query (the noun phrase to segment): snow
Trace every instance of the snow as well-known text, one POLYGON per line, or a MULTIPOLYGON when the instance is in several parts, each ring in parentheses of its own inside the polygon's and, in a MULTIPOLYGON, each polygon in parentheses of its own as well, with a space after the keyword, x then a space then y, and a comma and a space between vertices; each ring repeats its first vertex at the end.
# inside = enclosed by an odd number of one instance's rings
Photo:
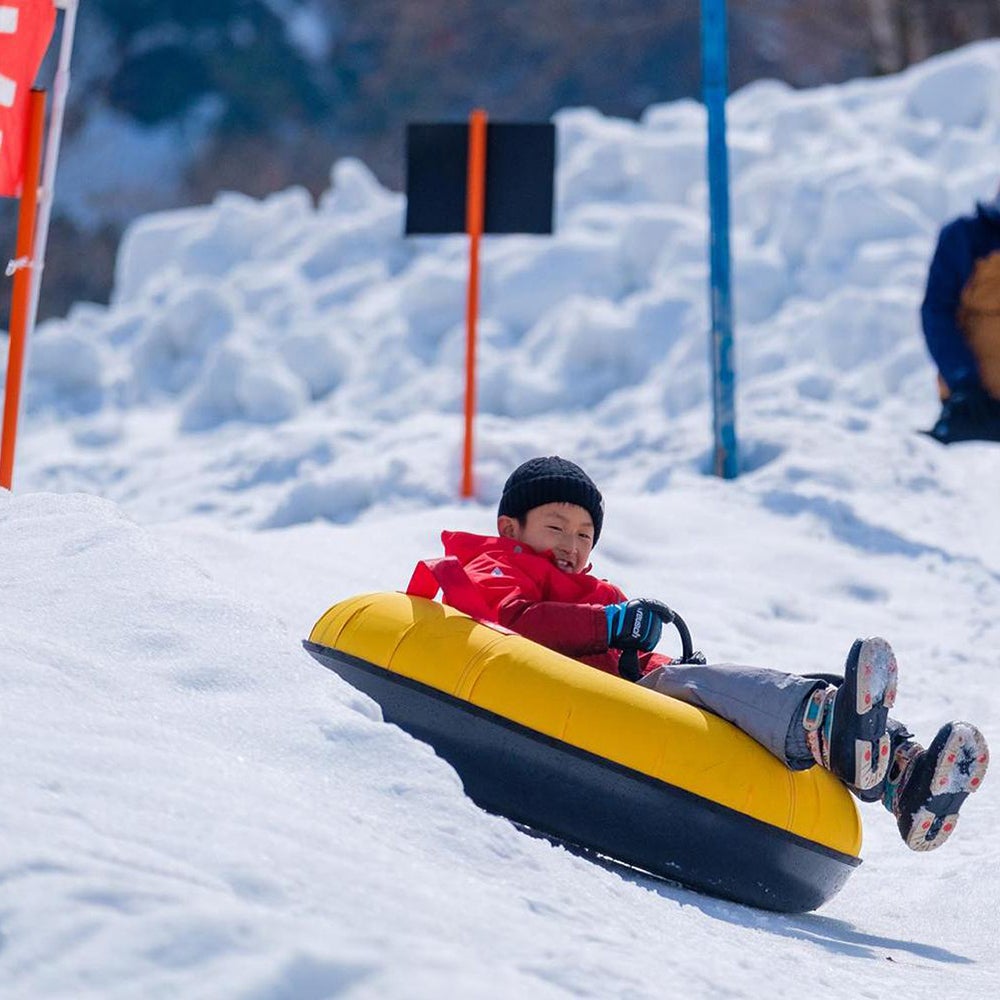
POLYGON ((996 677, 1000 630, 1000 533, 994 527, 1000 452, 985 443, 944 448, 912 432, 935 417, 934 378, 916 314, 937 227, 997 189, 1000 45, 987 42, 891 77, 802 92, 765 81, 730 99, 741 477, 728 483, 707 475, 710 462, 703 111, 687 100, 650 109, 640 123, 607 119, 585 108, 559 114, 558 235, 484 241, 475 502, 459 503, 465 250, 462 238, 402 239, 403 202, 356 160, 337 163, 319 206, 297 189, 260 201, 222 194, 212 207, 144 217, 123 240, 112 306, 81 305, 39 329, 32 351, 14 494, 0 493, 0 803, 0 997, 72 998, 569 997, 997 996, 1000 781, 987 778, 946 847, 928 856, 909 853, 881 807, 865 806, 864 865, 818 914, 791 916, 759 912, 573 855, 474 807, 450 768, 301 650, 300 641, 329 604, 355 593, 402 588, 416 559, 438 553, 441 528, 490 532, 501 483, 518 461, 551 452, 580 461, 603 487, 609 511, 595 561, 598 574, 676 606, 711 659, 769 664, 796 671, 836 670, 855 635, 886 634, 901 660, 897 714, 926 742, 946 719, 972 720, 1000 746, 996 677))

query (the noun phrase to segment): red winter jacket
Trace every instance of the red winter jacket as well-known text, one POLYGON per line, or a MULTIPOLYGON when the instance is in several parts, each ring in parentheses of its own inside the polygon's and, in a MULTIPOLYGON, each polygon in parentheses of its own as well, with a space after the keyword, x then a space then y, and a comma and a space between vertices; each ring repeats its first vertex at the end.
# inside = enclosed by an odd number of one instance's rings
MULTIPOLYGON (((540 553, 512 539, 446 531, 441 536, 447 558, 418 563, 407 593, 433 598, 440 586, 443 602, 474 617, 495 622, 542 645, 617 676, 619 651, 608 647, 605 605, 628 599, 615 585, 590 575, 589 568, 578 574, 565 573, 555 565, 551 552, 540 553)), ((652 653, 639 657, 643 674, 669 659, 652 653)))

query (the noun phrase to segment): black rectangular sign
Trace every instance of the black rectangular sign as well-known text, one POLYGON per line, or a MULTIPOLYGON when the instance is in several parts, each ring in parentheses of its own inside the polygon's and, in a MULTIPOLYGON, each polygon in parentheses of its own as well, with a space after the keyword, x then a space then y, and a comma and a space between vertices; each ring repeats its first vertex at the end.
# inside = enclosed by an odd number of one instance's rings
MULTIPOLYGON (((488 123, 486 131, 485 234, 551 234, 553 230, 555 147, 555 126, 551 124, 488 123)), ((466 202, 469 124, 410 124, 407 128, 406 181, 407 207, 405 231, 407 235, 461 233, 466 231, 466 202)))

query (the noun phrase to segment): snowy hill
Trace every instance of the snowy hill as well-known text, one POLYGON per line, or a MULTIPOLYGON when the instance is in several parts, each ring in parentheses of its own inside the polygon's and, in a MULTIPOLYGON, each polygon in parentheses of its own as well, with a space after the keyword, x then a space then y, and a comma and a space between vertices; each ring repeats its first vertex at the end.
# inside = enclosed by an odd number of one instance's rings
POLYGON ((355 161, 340 162, 318 207, 296 190, 259 202, 227 195, 212 207, 144 218, 122 245, 112 307, 81 306, 38 331, 13 495, 0 494, 0 719, 6 752, 0 774, 0 997, 42 997, 565 997, 880 995, 995 997, 1000 984, 997 955, 1000 781, 988 780, 945 849, 926 857, 908 853, 882 809, 867 807, 863 867, 819 914, 789 917, 758 912, 578 858, 473 807, 452 770, 300 650, 299 641, 329 603, 359 591, 402 587, 415 560, 437 552, 441 527, 489 531, 501 481, 520 459, 556 452, 581 462, 604 488, 608 511, 595 568, 633 593, 657 594, 679 609, 710 658, 835 671, 855 635, 886 634, 902 662, 897 714, 925 739, 947 718, 970 718, 1000 747, 996 676, 1000 643, 1000 533, 994 525, 1000 451, 981 443, 945 448, 912 433, 937 411, 916 313, 937 226, 996 190, 1000 131, 1000 45, 983 44, 892 78, 806 92, 757 83, 730 101, 743 477, 727 484, 708 476, 704 114, 688 101, 651 108, 639 125, 576 109, 559 115, 558 235, 486 240, 477 502, 457 504, 465 266, 462 240, 401 239, 402 203, 355 161))

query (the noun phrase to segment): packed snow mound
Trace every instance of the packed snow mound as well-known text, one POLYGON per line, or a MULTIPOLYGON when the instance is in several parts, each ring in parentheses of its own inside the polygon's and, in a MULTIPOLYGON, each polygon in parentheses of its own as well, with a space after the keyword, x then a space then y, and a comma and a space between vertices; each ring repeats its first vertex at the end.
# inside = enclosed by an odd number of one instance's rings
MULTIPOLYGON (((407 995, 396 971, 413 964, 413 938, 429 941, 439 898, 479 900, 463 918, 464 933, 480 939, 477 973, 519 995, 563 995, 547 984, 569 960, 550 956, 536 972, 509 970, 495 936, 497 922, 516 928, 519 942, 549 918, 530 912, 535 882, 552 850, 473 806, 450 767, 396 727, 383 725, 374 703, 310 661, 278 618, 215 578, 209 561, 195 559, 128 519, 114 504, 90 496, 37 494, 14 498, 0 491, 0 587, 5 592, 0 697, 4 705, 4 743, 18 769, 0 768, 0 797, 18 808, 4 810, 4 996, 72 996, 105 1000, 180 992, 193 997, 327 997, 363 983, 370 996, 407 995)), ((466 959, 446 951, 422 961, 419 995, 437 995, 450 980, 467 981, 466 959)), ((587 864, 564 854, 566 874, 586 872, 587 864)), ((611 877, 595 868, 594 885, 611 885, 611 877)))
MULTIPOLYGON (((370 442, 367 481, 407 502, 454 489, 460 452, 467 252, 463 237, 403 238, 405 198, 383 188, 361 162, 346 159, 333 166, 330 189, 314 207, 306 191, 293 189, 259 201, 225 193, 212 206, 152 215, 133 223, 121 245, 112 307, 82 306, 39 330, 28 387, 28 411, 36 425, 75 419, 82 435, 110 442, 157 418, 176 439, 176 451, 233 474, 224 484, 235 496, 245 481, 275 476, 266 456, 232 464, 232 441, 262 453, 275 426, 301 439, 308 462, 295 465, 295 485, 277 482, 266 506, 233 504, 229 513, 261 526, 317 516, 345 521, 367 508, 365 483, 340 492, 339 484, 358 475, 351 455, 359 426, 370 442), (442 439, 440 464, 427 473, 411 467, 402 413, 442 439), (224 429, 225 458, 205 437, 224 429)), ((819 398, 871 409, 895 398, 933 408, 933 373, 918 329, 917 310, 936 231, 944 221, 995 191, 1000 130, 1000 43, 982 43, 893 77, 801 92, 771 81, 752 84, 729 100, 737 365, 741 415, 766 401, 791 413, 819 398)), ((651 107, 640 122, 609 119, 590 109, 567 110, 558 116, 557 230, 553 238, 512 236, 484 240, 478 374, 484 483, 495 486, 487 433, 491 421, 523 424, 525 441, 548 439, 581 458, 601 459, 584 427, 613 424, 624 410, 642 407, 651 422, 683 427, 693 462, 708 449, 704 411, 709 394, 704 110, 693 101, 651 107)), ((103 450, 101 467, 85 471, 109 495, 123 496, 131 472, 103 450)), ((38 468, 39 486, 66 488, 65 470, 38 468)), ((198 503, 175 492, 165 506, 184 514, 198 503)), ((498 469, 519 455, 496 455, 498 469)))
MULTIPOLYGON (((989 784, 963 812, 962 828, 939 856, 908 853, 880 805, 866 808, 865 865, 818 915, 772 915, 696 894, 627 869, 574 856, 472 806, 453 771, 425 745, 380 722, 375 705, 310 659, 298 642, 329 603, 351 593, 390 587, 432 544, 442 524, 475 531, 484 512, 458 505, 398 514, 378 511, 376 524, 303 525, 276 532, 233 532, 207 520, 142 526, 111 502, 86 495, 0 494, 0 691, 7 756, 0 775, 4 848, 0 996, 126 1000, 139 996, 280 1000, 288 998, 657 997, 674 981, 693 997, 800 997, 803 971, 835 996, 858 996, 890 982, 912 996, 933 995, 945 975, 958 996, 979 998, 997 971, 995 940, 998 796, 989 784), (968 920, 941 921, 958 899, 968 920)), ((597 555, 602 570, 640 592, 670 596, 710 654, 799 669, 835 669, 853 634, 891 627, 907 678, 896 712, 926 738, 944 718, 972 716, 987 731, 996 732, 997 548, 977 552, 991 497, 949 521, 927 512, 919 467, 885 499, 897 455, 878 480, 867 472, 883 455, 846 437, 827 447, 801 495, 791 479, 754 501, 753 476, 730 483, 702 476, 662 497, 629 495, 627 455, 597 555), (891 531, 875 521, 888 501, 897 514, 891 531)))

